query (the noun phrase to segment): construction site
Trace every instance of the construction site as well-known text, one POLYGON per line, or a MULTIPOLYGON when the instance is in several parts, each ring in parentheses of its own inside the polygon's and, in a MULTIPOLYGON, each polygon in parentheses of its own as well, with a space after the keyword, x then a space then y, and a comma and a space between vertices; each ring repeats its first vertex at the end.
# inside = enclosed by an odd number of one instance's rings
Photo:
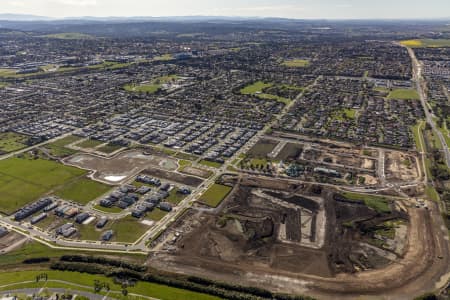
POLYGON ((411 299, 404 295, 411 295, 422 289, 430 288, 427 284, 433 280, 422 281, 424 277, 442 276, 448 269, 448 250, 446 241, 439 234, 429 235, 439 228, 434 223, 441 223, 436 203, 424 202, 420 205, 413 199, 404 199, 388 193, 371 195, 357 194, 337 187, 303 182, 291 179, 275 179, 259 176, 230 174, 220 177, 220 183, 234 187, 232 193, 216 208, 209 208, 199 204, 188 210, 154 242, 155 248, 149 261, 152 265, 180 273, 201 275, 221 281, 252 285, 280 292, 314 295, 321 299, 336 299, 336 294, 342 294, 342 298, 351 299, 385 290, 385 294, 395 294, 400 299, 411 299))

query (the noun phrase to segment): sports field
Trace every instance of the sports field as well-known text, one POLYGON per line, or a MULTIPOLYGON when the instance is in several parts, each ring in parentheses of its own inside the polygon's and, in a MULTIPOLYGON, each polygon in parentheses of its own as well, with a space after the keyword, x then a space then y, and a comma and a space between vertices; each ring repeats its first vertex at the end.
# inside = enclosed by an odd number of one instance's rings
POLYGON ((87 172, 77 168, 66 166, 53 161, 38 159, 12 158, 0 161, 0 211, 8 214, 12 213, 26 204, 36 200, 55 189, 64 185, 71 181, 75 180, 84 176, 87 172))

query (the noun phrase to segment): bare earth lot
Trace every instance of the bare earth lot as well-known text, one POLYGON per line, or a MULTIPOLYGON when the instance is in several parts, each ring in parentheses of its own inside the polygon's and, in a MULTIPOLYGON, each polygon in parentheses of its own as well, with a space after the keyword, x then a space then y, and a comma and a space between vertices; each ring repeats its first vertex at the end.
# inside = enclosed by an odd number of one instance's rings
MULTIPOLYGON (((409 299, 434 288, 428 283, 439 281, 440 276, 449 272, 448 244, 441 235, 433 232, 439 228, 442 222, 435 204, 430 204, 432 210, 418 209, 406 202, 407 212, 395 209, 390 213, 379 214, 361 204, 334 200, 335 191, 324 189, 319 192, 316 188, 284 181, 247 177, 239 181, 242 186, 226 200, 221 210, 190 210, 168 230, 181 233, 177 243, 163 246, 168 252, 158 252, 149 262, 158 267, 186 274, 202 275, 213 279, 247 285, 252 285, 276 291, 309 295, 324 299, 358 299, 383 292, 382 299, 409 299), (364 233, 383 224, 387 220, 396 220, 400 218, 406 223, 405 230, 395 231, 402 236, 398 240, 407 243, 395 254, 370 245, 373 235, 364 233), (315 249, 300 241, 305 229, 310 233, 310 239, 314 240, 316 233, 312 234, 313 228, 321 228, 316 225, 304 226, 303 215, 296 212, 302 207, 315 214, 319 209, 326 209, 328 227, 323 248, 315 249), (289 204, 278 204, 258 196, 253 190, 263 187, 288 191, 284 196, 274 190, 267 193, 289 204), (320 196, 325 200, 323 208, 306 199, 320 196), (283 240, 279 236, 282 226, 285 230, 283 240)), ((227 183, 233 182, 234 178, 227 178, 227 183)))
POLYGON ((94 171, 92 178, 112 184, 117 184, 124 181, 148 167, 153 166, 166 170, 175 170, 177 167, 176 160, 170 158, 153 155, 146 155, 141 151, 133 150, 131 151, 123 152, 111 158, 105 158, 90 154, 76 154, 63 161, 66 164, 89 170, 94 171))

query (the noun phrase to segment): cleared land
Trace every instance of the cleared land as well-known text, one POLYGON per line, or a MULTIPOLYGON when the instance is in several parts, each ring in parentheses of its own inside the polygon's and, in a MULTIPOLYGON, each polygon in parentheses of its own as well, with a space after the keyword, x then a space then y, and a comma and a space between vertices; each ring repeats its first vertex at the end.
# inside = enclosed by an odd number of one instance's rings
POLYGON ((67 185, 62 188, 62 189, 57 191, 56 194, 59 197, 66 200, 71 200, 81 204, 86 204, 94 200, 109 191, 111 187, 107 185, 91 180, 83 178, 67 185))
POLYGON ((225 198, 230 192, 232 189, 232 187, 227 186, 219 184, 214 184, 200 197, 200 201, 201 201, 209 206, 213 207, 217 207, 225 198))
POLYGON ((24 205, 37 199, 50 192, 54 189, 63 185, 79 177, 86 175, 86 171, 73 167, 66 166, 55 162, 41 159, 32 159, 11 158, 9 159, 0 161, 0 210, 5 213, 10 214, 20 208, 24 205))
POLYGON ((0 133, 0 153, 4 153, 13 152, 27 147, 26 142, 29 138, 27 136, 11 132, 6 132, 8 133, 0 133))

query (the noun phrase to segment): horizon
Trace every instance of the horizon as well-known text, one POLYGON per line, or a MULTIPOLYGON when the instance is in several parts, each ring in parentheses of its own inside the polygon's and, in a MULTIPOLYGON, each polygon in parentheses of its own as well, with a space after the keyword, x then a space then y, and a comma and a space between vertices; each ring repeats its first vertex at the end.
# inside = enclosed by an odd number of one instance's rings
POLYGON ((344 0, 337 2, 333 0, 320 0, 316 1, 308 0, 297 1, 289 0, 276 1, 272 0, 250 0, 243 4, 236 0, 231 0, 226 3, 215 1, 198 0, 190 2, 188 7, 182 5, 186 3, 179 0, 170 0, 163 3, 153 1, 131 0, 125 1, 117 0, 5 0, 0 9, 0 14, 25 15, 55 19, 78 18, 153 18, 176 17, 218 17, 241 18, 274 18, 316 20, 400 20, 444 19, 450 18, 447 12, 450 11, 450 2, 443 0, 432 0, 425 2, 400 0, 393 3, 387 0, 381 0, 375 3, 367 0, 344 0))

